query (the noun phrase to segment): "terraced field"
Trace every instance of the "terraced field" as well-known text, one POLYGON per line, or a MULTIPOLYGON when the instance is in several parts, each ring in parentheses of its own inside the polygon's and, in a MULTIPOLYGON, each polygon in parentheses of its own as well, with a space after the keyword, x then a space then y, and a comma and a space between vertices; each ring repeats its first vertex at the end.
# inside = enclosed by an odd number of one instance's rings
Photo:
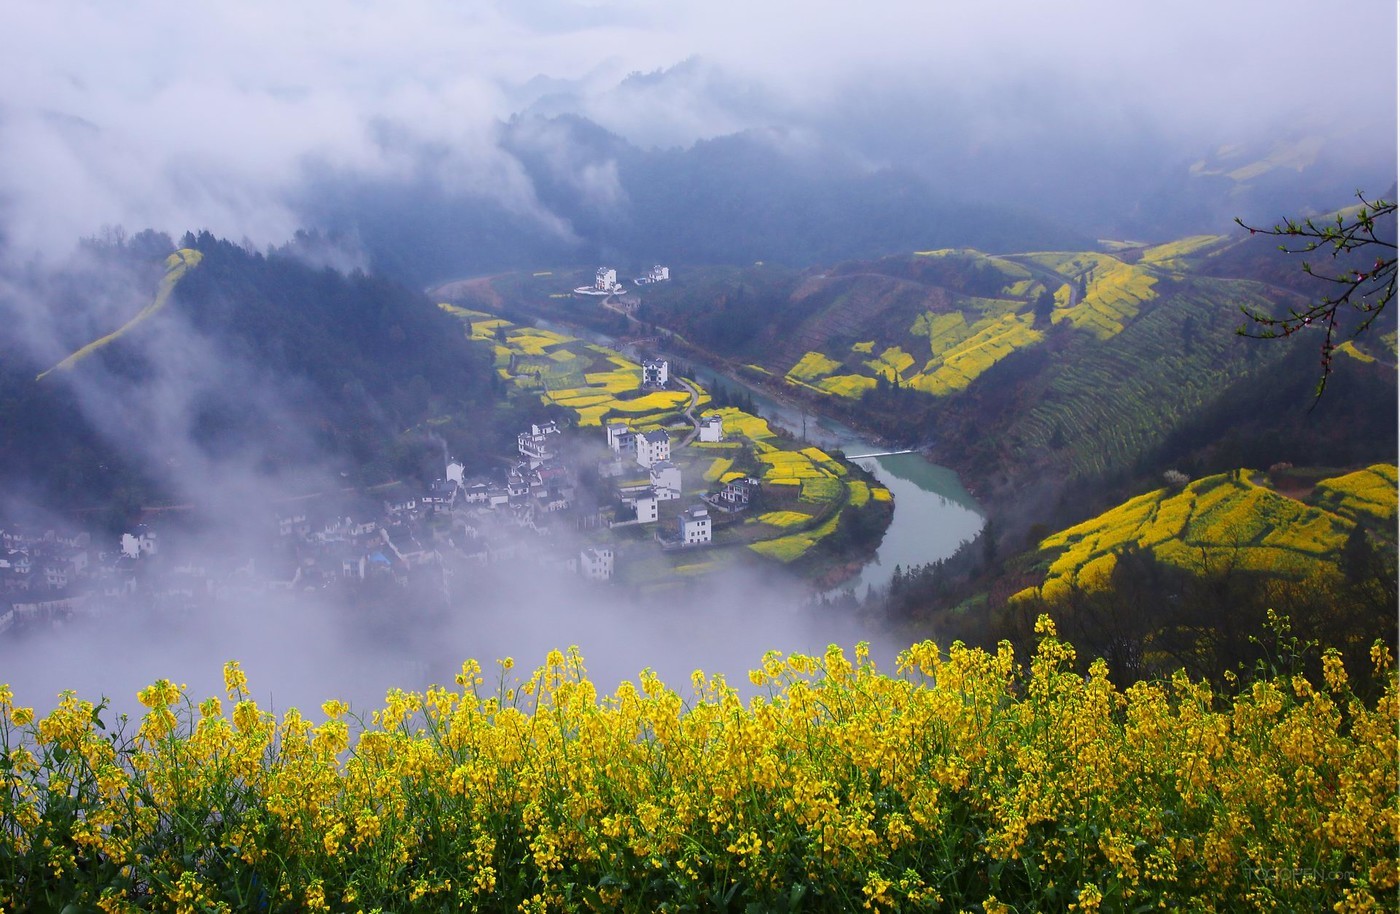
MULTIPOLYGON (((1266 487, 1252 471, 1244 470, 1199 479, 1178 491, 1159 489, 1133 499, 1097 517, 1044 539, 1039 545, 1046 577, 1039 590, 1048 600, 1061 596, 1073 585, 1091 589, 1104 585, 1116 564, 1118 552, 1127 546, 1150 551, 1158 560, 1191 570, 1226 562, 1237 568, 1300 576, 1335 563, 1356 521, 1347 516, 1381 519, 1387 510, 1393 522, 1397 493, 1395 467, 1381 465, 1319 484, 1319 506, 1308 505, 1266 487)), ((1029 588, 1016 596, 1031 596, 1038 588, 1029 588)))
POLYGON ((1082 283, 1086 294, 1071 305, 1066 297, 1058 297, 1052 319, 1055 323, 1066 322, 1077 329, 1092 333, 1102 341, 1122 332, 1127 323, 1137 316, 1143 304, 1157 297, 1154 288, 1160 277, 1156 270, 1148 266, 1127 263, 1108 254, 1083 252, 1079 253, 1047 253, 1018 255, 1018 259, 1023 259, 1054 271, 1068 282, 1082 283))
POLYGON ((1197 257, 1230 241, 1229 236, 1219 235, 1197 235, 1146 248, 1143 252, 1142 263, 1174 270, 1188 269, 1192 258, 1197 257))
POLYGON ((1170 294, 1105 344, 1076 346, 1072 357, 1058 360, 1046 375, 1044 393, 1008 422, 1004 437, 1017 457, 1024 459, 1063 447, 1069 474, 1085 476, 1126 465, 1221 389, 1279 352, 1251 345, 1232 334, 1239 315, 1221 302, 1265 308, 1272 304, 1263 288, 1251 282, 1191 279, 1176 283, 1170 294))
MULTIPOLYGON (((816 333, 811 325, 800 328, 794 338, 816 342, 785 371, 788 384, 855 400, 882 378, 938 396, 957 393, 1011 353, 1039 345, 1045 334, 1036 323, 1032 305, 1043 292, 1055 293, 1055 305, 1049 318, 1105 341, 1123 332, 1159 294, 1156 287, 1163 277, 1179 278, 1184 258, 1217 244, 1218 236, 1201 236, 1147 249, 1141 264, 1130 264, 1108 254, 1089 252, 990 256, 967 250, 918 252, 915 257, 914 275, 953 285, 927 288, 921 298, 937 304, 919 310, 905 334, 854 342, 846 352, 829 348, 830 333, 816 333)), ((855 300, 855 293, 846 290, 823 313, 819 330, 837 322, 832 312, 855 300)), ((882 275, 870 280, 873 285, 892 280, 882 275)), ((904 297, 911 302, 920 297, 908 292, 904 297)), ((842 276, 847 283, 859 277, 842 276)))
POLYGON ((1397 514, 1397 469, 1395 465, 1377 464, 1362 470, 1341 476, 1322 480, 1314 489, 1313 499, 1317 504, 1350 520, 1378 531, 1387 538, 1394 539, 1397 514))
MULTIPOLYGON (((1197 324, 1201 338, 1223 323, 1238 324, 1240 305, 1273 309, 1263 286, 1195 276, 1190 269, 1231 241, 1226 235, 1201 235, 1123 252, 1137 257, 1135 263, 1103 252, 1050 252, 989 256, 970 250, 918 251, 910 261, 882 260, 871 273, 845 273, 830 280, 832 300, 822 306, 820 317, 797 326, 791 340, 808 343, 776 367, 793 387, 856 400, 882 379, 941 397, 956 394, 1011 354, 1044 343, 1047 325, 1035 317, 1036 303, 1046 291, 1054 295, 1048 324, 1072 328, 1099 342, 1118 346, 1117 338, 1147 322, 1122 348, 1134 350, 1150 336, 1167 328, 1166 344, 1181 346, 1180 326, 1189 319, 1197 324), (903 332, 889 326, 890 315, 918 300, 930 303, 912 312, 912 321, 903 332), (866 335, 836 333, 841 309, 850 309, 849 320, 861 319, 866 335), (856 284, 868 281, 870 296, 881 299, 878 307, 862 298, 856 284), (881 327, 886 329, 871 339, 868 330, 881 327)), ((810 298, 820 297, 820 283, 811 279, 801 293, 810 298)), ((1146 351, 1130 356, 1148 365, 1160 352, 1146 351)), ((1215 363, 1201 361, 1192 368, 1216 376, 1215 363)))

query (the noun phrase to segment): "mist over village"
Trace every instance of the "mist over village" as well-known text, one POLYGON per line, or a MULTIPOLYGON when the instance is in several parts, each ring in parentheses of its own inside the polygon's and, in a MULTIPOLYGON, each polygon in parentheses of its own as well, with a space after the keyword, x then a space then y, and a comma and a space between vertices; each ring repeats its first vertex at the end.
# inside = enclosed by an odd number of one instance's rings
POLYGON ((14 1, 0 33, 0 911, 698 911, 1369 910, 1394 908, 1400 883, 1396 313, 1397 19, 1393 3, 1023 4, 576 2, 226 5, 14 1))

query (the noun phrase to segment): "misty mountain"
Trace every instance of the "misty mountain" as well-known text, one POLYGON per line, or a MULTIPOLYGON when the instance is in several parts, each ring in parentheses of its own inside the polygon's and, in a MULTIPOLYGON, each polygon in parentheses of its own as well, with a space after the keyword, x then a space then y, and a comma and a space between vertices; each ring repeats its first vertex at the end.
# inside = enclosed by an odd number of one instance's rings
POLYGON ((800 266, 914 249, 973 243, 989 251, 1075 247, 1087 244, 1087 238, 1043 217, 1009 206, 958 198, 905 169, 870 168, 830 147, 808 145, 798 135, 778 129, 756 129, 680 147, 644 149, 580 116, 519 117, 501 125, 498 141, 532 190, 530 213, 489 196, 447 193, 429 176, 435 171, 425 159, 418 170, 424 177, 408 184, 364 182, 328 171, 319 173, 299 206, 310 223, 361 246, 375 269, 416 284, 505 269, 617 259, 633 262, 678 261, 689 263, 744 264, 760 260, 800 266))
MULTIPOLYGON (((1392 180, 1394 154, 1376 150, 1374 137, 1385 128, 1317 110, 1258 121, 1259 114, 1222 104, 1217 112, 1205 86, 1196 102, 1202 119, 1189 124, 1122 86, 1106 85, 1084 72, 1013 62, 978 79, 899 79, 875 73, 845 83, 817 100, 787 97, 768 86, 739 78, 731 68, 701 57, 648 73, 635 72, 610 87, 598 87, 587 80, 537 87, 538 97, 523 99, 525 115, 591 117, 646 149, 678 149, 748 134, 781 135, 790 166, 800 169, 811 152, 859 166, 867 173, 890 171, 944 196, 1030 211, 1088 236, 1160 240, 1208 230, 1239 215, 1254 221, 1272 220, 1284 212, 1319 212, 1364 185, 1378 191, 1392 180)), ((989 246, 969 238, 964 243, 989 250, 1031 249, 1050 245, 989 246)), ((1184 93, 1197 77, 1184 70, 1170 75, 1184 93)), ((899 251, 899 244, 874 253, 899 251)))

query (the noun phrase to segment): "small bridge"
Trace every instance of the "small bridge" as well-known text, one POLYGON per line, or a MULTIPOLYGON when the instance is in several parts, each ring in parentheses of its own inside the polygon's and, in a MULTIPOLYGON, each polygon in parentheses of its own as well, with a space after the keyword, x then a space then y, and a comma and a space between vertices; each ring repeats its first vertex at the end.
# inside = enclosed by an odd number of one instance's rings
POLYGON ((886 456, 891 456, 915 453, 915 449, 905 449, 899 450, 853 455, 849 454, 845 455, 847 460, 857 460, 871 458, 876 458, 886 456))

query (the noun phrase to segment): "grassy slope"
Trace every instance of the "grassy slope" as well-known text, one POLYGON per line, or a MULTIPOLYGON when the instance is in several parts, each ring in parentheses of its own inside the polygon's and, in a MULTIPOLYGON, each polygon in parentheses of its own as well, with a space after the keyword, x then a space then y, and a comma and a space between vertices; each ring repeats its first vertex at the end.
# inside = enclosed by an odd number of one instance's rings
POLYGON ((1012 415, 1003 432, 1018 462, 1034 462, 1036 455, 1058 449, 1065 453, 1059 464, 1073 476, 1089 476, 1127 465, 1184 416, 1208 402, 1221 388, 1276 355, 1233 336, 1238 305, 1267 306, 1269 299, 1263 287, 1243 281, 1184 279, 1170 284, 1154 306, 1129 321, 1122 331, 1105 340, 1076 337, 1069 344, 1065 358, 1055 360, 1040 377, 1039 396, 1030 399, 1012 415))

